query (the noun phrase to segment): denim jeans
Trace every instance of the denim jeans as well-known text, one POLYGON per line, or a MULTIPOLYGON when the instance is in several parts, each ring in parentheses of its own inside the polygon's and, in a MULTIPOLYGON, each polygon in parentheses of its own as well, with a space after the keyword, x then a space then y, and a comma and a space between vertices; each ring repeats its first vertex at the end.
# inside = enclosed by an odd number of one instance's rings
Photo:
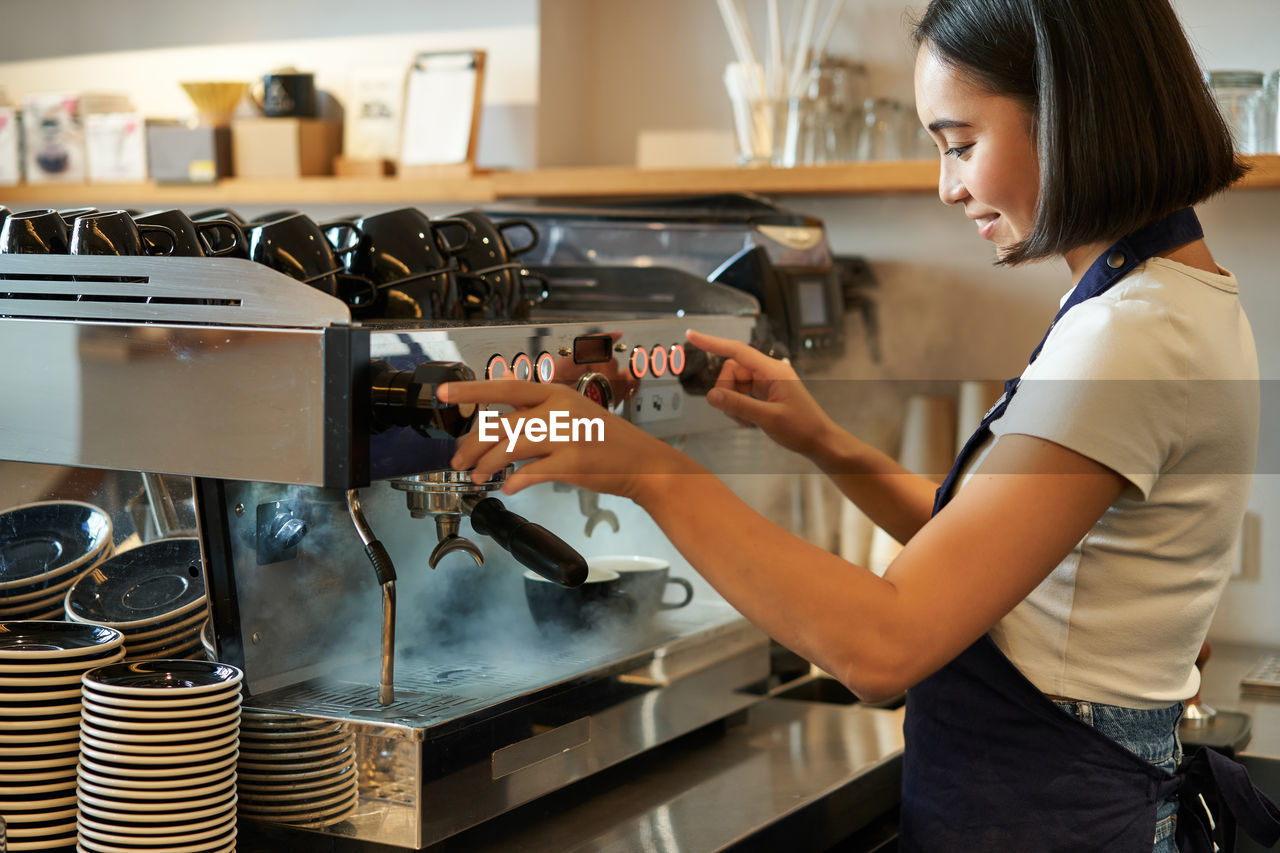
MULTIPOLYGON (((1160 768, 1173 772, 1182 760, 1182 747, 1177 735, 1177 728, 1184 706, 1180 702, 1162 709, 1148 710, 1135 709, 1084 701, 1054 701, 1064 711, 1120 744, 1141 758, 1160 768)), ((1178 797, 1174 795, 1158 804, 1152 853, 1178 853, 1175 835, 1178 805, 1178 797)))

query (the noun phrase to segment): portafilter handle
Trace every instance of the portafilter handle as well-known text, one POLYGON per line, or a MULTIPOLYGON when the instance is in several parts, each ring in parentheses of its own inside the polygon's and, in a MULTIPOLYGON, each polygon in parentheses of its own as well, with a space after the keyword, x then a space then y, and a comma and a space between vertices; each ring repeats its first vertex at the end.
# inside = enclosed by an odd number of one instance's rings
POLYGON ((567 587, 579 587, 585 582, 588 572, 587 562, 576 550, 545 528, 510 511, 496 498, 477 495, 467 495, 462 498, 462 506, 470 518, 472 527, 477 533, 489 536, 515 557, 518 562, 545 578, 567 587))

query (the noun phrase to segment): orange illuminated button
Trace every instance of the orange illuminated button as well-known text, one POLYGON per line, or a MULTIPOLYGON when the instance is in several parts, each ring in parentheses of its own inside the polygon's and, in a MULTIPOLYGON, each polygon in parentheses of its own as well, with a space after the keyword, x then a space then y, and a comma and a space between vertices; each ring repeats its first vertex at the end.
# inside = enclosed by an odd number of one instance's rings
POLYGON ((553 356, 548 352, 544 351, 539 354, 536 363, 536 381, 543 383, 550 383, 554 380, 555 370, 555 364, 553 356))
POLYGON ((669 352, 669 366, 670 370, 673 375, 680 375, 685 367, 685 352, 683 346, 677 343, 671 345, 669 352))
POLYGON ((654 377, 660 377, 665 374, 668 366, 668 359, 666 349, 660 345, 655 345, 650 355, 650 365, 652 373, 654 377))
POLYGON ((532 379, 533 373, 533 366, 532 361, 528 355, 524 353, 518 353, 512 361, 511 368, 513 375, 517 380, 526 381, 532 379))
POLYGON ((641 378, 645 376, 648 370, 648 354, 646 350, 643 346, 635 346, 632 352, 630 360, 630 368, 632 373, 635 378, 641 378))
POLYGON ((486 367, 485 375, 487 379, 495 380, 506 379, 509 375, 509 367, 506 361, 501 355, 495 354, 489 360, 486 367))

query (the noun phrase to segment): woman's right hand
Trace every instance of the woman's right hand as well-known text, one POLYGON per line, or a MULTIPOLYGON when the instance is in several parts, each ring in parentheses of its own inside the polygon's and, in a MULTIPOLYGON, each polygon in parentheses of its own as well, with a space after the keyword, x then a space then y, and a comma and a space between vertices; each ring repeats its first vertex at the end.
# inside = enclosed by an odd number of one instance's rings
POLYGON ((768 356, 746 343, 709 335, 691 329, 686 332, 688 341, 697 348, 726 358, 714 386, 707 394, 708 403, 743 424, 757 426, 781 446, 806 456, 813 456, 820 448, 825 438, 838 428, 807 390, 789 363, 768 356))

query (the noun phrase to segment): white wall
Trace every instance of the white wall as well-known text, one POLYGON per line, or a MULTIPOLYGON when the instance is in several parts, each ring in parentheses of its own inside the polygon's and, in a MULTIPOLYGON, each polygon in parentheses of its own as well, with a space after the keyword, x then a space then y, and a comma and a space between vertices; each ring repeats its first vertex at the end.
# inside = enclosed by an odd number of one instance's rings
MULTIPOLYGON (((316 85, 341 103, 351 101, 353 70, 374 66, 407 69, 418 51, 484 49, 487 56, 478 162, 484 167, 530 168, 535 164, 539 61, 538 0, 493 0, 464 4, 441 0, 352 3, 253 2, 234 0, 214 4, 128 0, 108 4, 86 0, 61 0, 57 4, 7 0, 5 24, 0 30, 0 86, 15 103, 30 92, 91 90, 127 93, 137 109, 150 117, 193 118, 195 110, 178 83, 184 80, 258 80, 264 73, 287 66, 316 74, 316 85), (490 14, 476 16, 474 9, 483 4, 490 14), (149 21, 145 28, 131 22, 149 21)), ((254 112, 246 102, 241 111, 254 112)))

